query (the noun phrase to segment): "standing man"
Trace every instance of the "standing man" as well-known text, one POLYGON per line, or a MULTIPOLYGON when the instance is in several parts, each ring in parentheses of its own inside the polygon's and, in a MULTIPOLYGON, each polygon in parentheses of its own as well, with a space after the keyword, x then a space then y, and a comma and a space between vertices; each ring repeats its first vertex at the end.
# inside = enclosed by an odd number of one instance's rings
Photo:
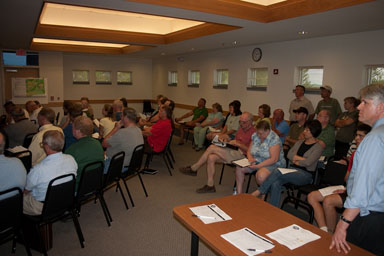
POLYGON ((360 90, 361 104, 357 107, 360 111, 358 120, 373 127, 371 132, 366 136, 359 146, 354 157, 354 162, 347 183, 347 192, 348 196, 344 205, 345 209, 332 238, 330 249, 335 248, 339 252, 348 253, 351 249, 347 241, 363 248, 377 255, 382 255, 384 252, 384 245, 383 241, 384 233, 384 84, 377 84, 368 86, 360 90))
POLYGON ((180 140, 178 144, 179 145, 183 145, 184 143, 184 129, 187 128, 194 128, 196 124, 197 123, 201 123, 208 115, 208 111, 205 106, 206 105, 206 101, 204 98, 200 98, 198 102, 198 106, 191 111, 178 118, 175 119, 176 122, 179 123, 180 127, 180 140), (185 122, 180 122, 184 119, 189 117, 193 116, 191 121, 185 122))
POLYGON ((334 155, 335 143, 335 131, 334 127, 330 124, 330 115, 329 111, 325 110, 321 110, 318 114, 317 119, 321 124, 322 125, 322 129, 321 134, 316 138, 318 139, 320 144, 323 148, 324 149, 322 155, 326 157, 327 159, 330 157, 334 155))
POLYGON ((327 110, 330 114, 330 125, 334 125, 337 118, 342 112, 340 105, 337 99, 333 98, 330 97, 330 96, 332 92, 332 87, 327 85, 323 85, 325 86, 320 87, 321 91, 321 96, 323 99, 319 101, 315 111, 316 115, 317 113, 318 115, 321 110, 327 110))
POLYGON ((291 101, 289 111, 290 116, 289 119, 291 121, 297 121, 296 116, 294 110, 299 109, 297 108, 303 107, 307 109, 309 113, 309 120, 312 120, 314 116, 314 109, 311 101, 304 96, 305 92, 305 87, 302 85, 297 85, 295 89, 295 94, 296 98, 291 101))
POLYGON ((285 140, 289 132, 289 126, 288 122, 284 120, 284 113, 282 109, 277 109, 273 112, 272 123, 272 130, 279 136, 282 143, 283 145, 285 140))

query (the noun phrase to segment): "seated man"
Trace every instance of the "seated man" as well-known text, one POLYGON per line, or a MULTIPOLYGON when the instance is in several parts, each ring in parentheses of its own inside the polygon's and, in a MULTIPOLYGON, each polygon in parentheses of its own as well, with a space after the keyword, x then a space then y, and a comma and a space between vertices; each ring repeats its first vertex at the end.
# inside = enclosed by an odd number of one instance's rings
POLYGON ((307 120, 308 116, 308 111, 305 107, 301 107, 292 111, 296 114, 296 122, 291 125, 289 131, 288 135, 286 137, 283 145, 284 149, 284 152, 288 152, 289 149, 300 139, 302 139, 302 136, 300 136, 304 130, 304 125, 307 120))
POLYGON ((175 120, 180 126, 179 131, 180 129, 180 139, 178 144, 180 145, 184 144, 184 129, 187 128, 191 128, 195 127, 196 123, 202 122, 208 115, 208 111, 205 106, 206 102, 205 98, 201 98, 198 102, 198 106, 191 111, 185 114, 180 117, 175 119, 175 120), (184 122, 180 122, 184 119, 189 117, 193 116, 191 121, 184 122))
POLYGON ((75 103, 70 107, 68 111, 69 117, 68 121, 63 127, 63 131, 65 138, 65 144, 64 151, 70 146, 77 141, 73 134, 72 129, 73 131, 73 123, 76 118, 83 115, 82 106, 80 103, 75 103))
POLYGON ((93 162, 100 161, 104 162, 104 151, 99 141, 91 137, 93 130, 93 123, 91 119, 87 117, 83 116, 79 116, 74 120, 72 128, 73 134, 77 141, 65 150, 65 153, 71 155, 75 160, 78 166, 76 184, 76 192, 80 181, 81 175, 83 170, 86 165, 93 162))
POLYGON ((38 123, 37 120, 38 113, 41 111, 42 107, 36 104, 35 101, 27 101, 25 105, 27 112, 28 110, 29 115, 29 119, 35 123, 36 124, 38 123))
POLYGON ((23 145, 24 139, 27 134, 36 133, 38 129, 37 128, 36 124, 32 123, 29 119, 25 117, 25 114, 21 107, 15 106, 11 112, 11 114, 15 123, 13 124, 8 125, 4 130, 8 137, 9 143, 9 147, 12 148, 16 146, 18 146, 23 145))
MULTIPOLYGON (((124 166, 129 166, 131 159, 133 151, 137 145, 144 144, 143 136, 140 129, 136 126, 137 115, 135 110, 131 108, 125 108, 123 111, 123 115, 121 120, 115 124, 115 126, 111 132, 105 137, 102 143, 103 147, 107 148, 106 154, 108 158, 107 159, 105 165, 105 174, 108 170, 109 165, 112 157, 118 152, 125 151, 124 166)), ((127 170, 126 168, 123 168, 123 172, 127 170)))
MULTIPOLYGON (((309 203, 313 208, 314 212, 314 216, 319 228, 329 233, 333 233, 335 229, 337 221, 337 213, 336 208, 342 208, 347 196, 346 190, 335 190, 332 194, 325 197, 317 190, 310 193, 307 198, 309 203)), ((357 127, 355 139, 357 147, 372 128, 368 125, 362 124, 357 127)), ((356 151, 353 151, 344 180, 346 182, 353 163, 353 157, 356 151)))
POLYGON ((282 109, 277 109, 273 112, 272 123, 272 130, 279 136, 282 143, 283 145, 285 140, 285 139, 289 132, 289 126, 288 122, 284 120, 284 113, 282 109))
POLYGON ((59 130, 49 130, 44 133, 42 140, 42 146, 44 151, 47 156, 39 163, 33 167, 27 176, 27 180, 24 192, 23 209, 24 214, 31 215, 39 215, 41 214, 49 182, 53 179, 62 175, 68 174, 72 174, 76 175, 77 171, 77 166, 76 162, 72 156, 61 153, 64 146, 64 136, 59 130))
MULTIPOLYGON (((0 191, 4 191, 11 188, 15 187, 19 187, 23 191, 25 186, 26 180, 26 170, 24 166, 21 161, 17 158, 9 158, 4 156, 5 138, 0 132, 0 191)), ((0 196, 0 199, 5 198, 4 194, 3 196, 0 196)))
POLYGON ((320 135, 318 137, 319 142, 323 148, 324 149, 323 154, 327 159, 332 156, 334 155, 335 143, 335 131, 334 127, 330 124, 330 118, 331 116, 329 111, 327 110, 322 110, 318 113, 317 118, 317 120, 319 120, 322 126, 322 131, 320 135))
POLYGON ((38 117, 39 131, 32 139, 32 141, 29 147, 29 149, 32 153, 32 166, 36 165, 38 163, 46 157, 46 153, 45 152, 41 146, 42 139, 45 132, 51 130, 56 130, 62 133, 63 133, 62 129, 53 125, 53 124, 55 117, 55 112, 50 108, 44 108, 39 112, 38 117))
POLYGON ((93 120, 94 118, 94 113, 93 109, 89 103, 89 101, 88 97, 81 97, 81 101, 82 111, 86 116, 93 120))
POLYGON ((196 163, 191 166, 184 167, 179 169, 181 173, 192 176, 197 176, 197 171, 203 164, 207 163, 207 169, 208 179, 207 184, 201 188, 196 190, 197 193, 204 193, 215 192, 214 180, 215 168, 215 163, 231 163, 231 161, 240 159, 244 157, 247 153, 248 148, 251 141, 252 134, 256 131, 252 124, 253 119, 253 115, 248 112, 244 112, 240 117, 240 127, 235 136, 235 140, 229 140, 229 135, 223 135, 219 140, 226 141, 232 145, 236 146, 240 150, 235 150, 228 148, 224 148, 213 145, 209 146, 208 148, 196 163))
POLYGON ((115 115, 115 119, 116 121, 120 121, 122 117, 123 107, 124 109, 123 104, 123 102, 121 100, 117 99, 113 102, 113 105, 112 105, 115 115))

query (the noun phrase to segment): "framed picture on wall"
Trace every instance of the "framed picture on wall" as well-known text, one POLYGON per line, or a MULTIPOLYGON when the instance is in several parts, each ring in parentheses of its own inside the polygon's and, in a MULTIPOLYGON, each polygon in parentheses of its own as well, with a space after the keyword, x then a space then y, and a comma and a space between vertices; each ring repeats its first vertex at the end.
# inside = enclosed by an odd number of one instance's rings
POLYGON ((89 84, 89 71, 87 70, 73 70, 72 73, 73 80, 73 84, 89 84))
POLYGON ((112 84, 111 79, 111 72, 109 71, 95 71, 95 78, 96 84, 112 84))
POLYGON ((117 74, 117 84, 120 85, 132 85, 132 72, 130 71, 118 71, 117 74))

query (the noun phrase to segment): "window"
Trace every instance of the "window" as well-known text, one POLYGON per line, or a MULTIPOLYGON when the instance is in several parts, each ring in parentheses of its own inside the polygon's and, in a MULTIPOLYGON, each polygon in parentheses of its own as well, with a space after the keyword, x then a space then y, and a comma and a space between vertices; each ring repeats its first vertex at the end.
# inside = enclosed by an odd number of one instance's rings
POLYGON ((226 89, 228 88, 229 80, 229 73, 228 69, 217 69, 214 74, 214 88, 222 89, 226 89))
POLYGON ((89 84, 89 71, 87 70, 74 70, 72 71, 73 79, 73 84, 89 84))
POLYGON ((111 72, 109 71, 95 71, 95 78, 96 84, 112 84, 111 79, 111 72))
POLYGON ((323 82, 323 68, 322 66, 318 66, 316 67, 300 67, 298 68, 299 74, 298 84, 300 84, 304 86, 309 89, 318 89, 322 86, 323 82))
POLYGON ((117 84, 120 85, 132 85, 132 72, 130 71, 118 71, 117 74, 117 84))
POLYGON ((384 65, 377 65, 373 66, 373 65, 367 67, 368 80, 368 84, 371 84, 384 83, 384 65))
POLYGON ((268 84, 268 68, 249 68, 248 71, 248 81, 247 90, 266 90, 266 88, 268 84))
POLYGON ((168 86, 177 86, 178 80, 178 75, 177 71, 169 71, 168 74, 168 86))
POLYGON ((190 70, 188 73, 188 87, 199 87, 200 81, 200 71, 198 70, 190 70))

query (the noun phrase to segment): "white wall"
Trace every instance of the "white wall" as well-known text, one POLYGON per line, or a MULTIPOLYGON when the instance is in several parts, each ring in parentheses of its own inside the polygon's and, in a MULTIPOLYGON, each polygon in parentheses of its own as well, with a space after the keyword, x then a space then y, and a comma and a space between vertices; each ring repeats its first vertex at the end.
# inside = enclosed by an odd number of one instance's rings
MULTIPOLYGON (((286 113, 289 107, 290 100, 294 98, 293 90, 297 82, 295 75, 295 69, 299 66, 324 66, 324 72, 323 82, 334 87, 332 97, 337 98, 342 106, 345 96, 357 96, 359 89, 365 85, 365 65, 374 64, 384 64, 384 30, 303 40, 257 45, 263 52, 262 60, 258 63, 252 62, 251 53, 255 46, 241 47, 184 55, 184 62, 177 61, 177 57, 165 57, 153 60, 153 95, 164 94, 178 103, 195 105, 199 97, 206 97, 208 106, 217 101, 223 105, 224 109, 228 109, 228 104, 235 99, 242 101, 242 111, 246 110, 256 114, 258 105, 265 103, 270 104, 272 108, 283 108, 286 113), (267 91, 246 91, 247 75, 247 69, 267 66, 269 70, 269 83, 267 91), (220 68, 229 68, 229 86, 227 90, 213 89, 213 71, 220 68), (200 70, 200 88, 187 88, 188 72, 191 68, 200 70), (168 71, 178 70, 178 87, 167 87, 167 77, 168 71), (279 69, 279 75, 273 75, 273 69, 279 69)), ((316 108, 317 102, 321 99, 320 95, 307 95, 316 108)))

